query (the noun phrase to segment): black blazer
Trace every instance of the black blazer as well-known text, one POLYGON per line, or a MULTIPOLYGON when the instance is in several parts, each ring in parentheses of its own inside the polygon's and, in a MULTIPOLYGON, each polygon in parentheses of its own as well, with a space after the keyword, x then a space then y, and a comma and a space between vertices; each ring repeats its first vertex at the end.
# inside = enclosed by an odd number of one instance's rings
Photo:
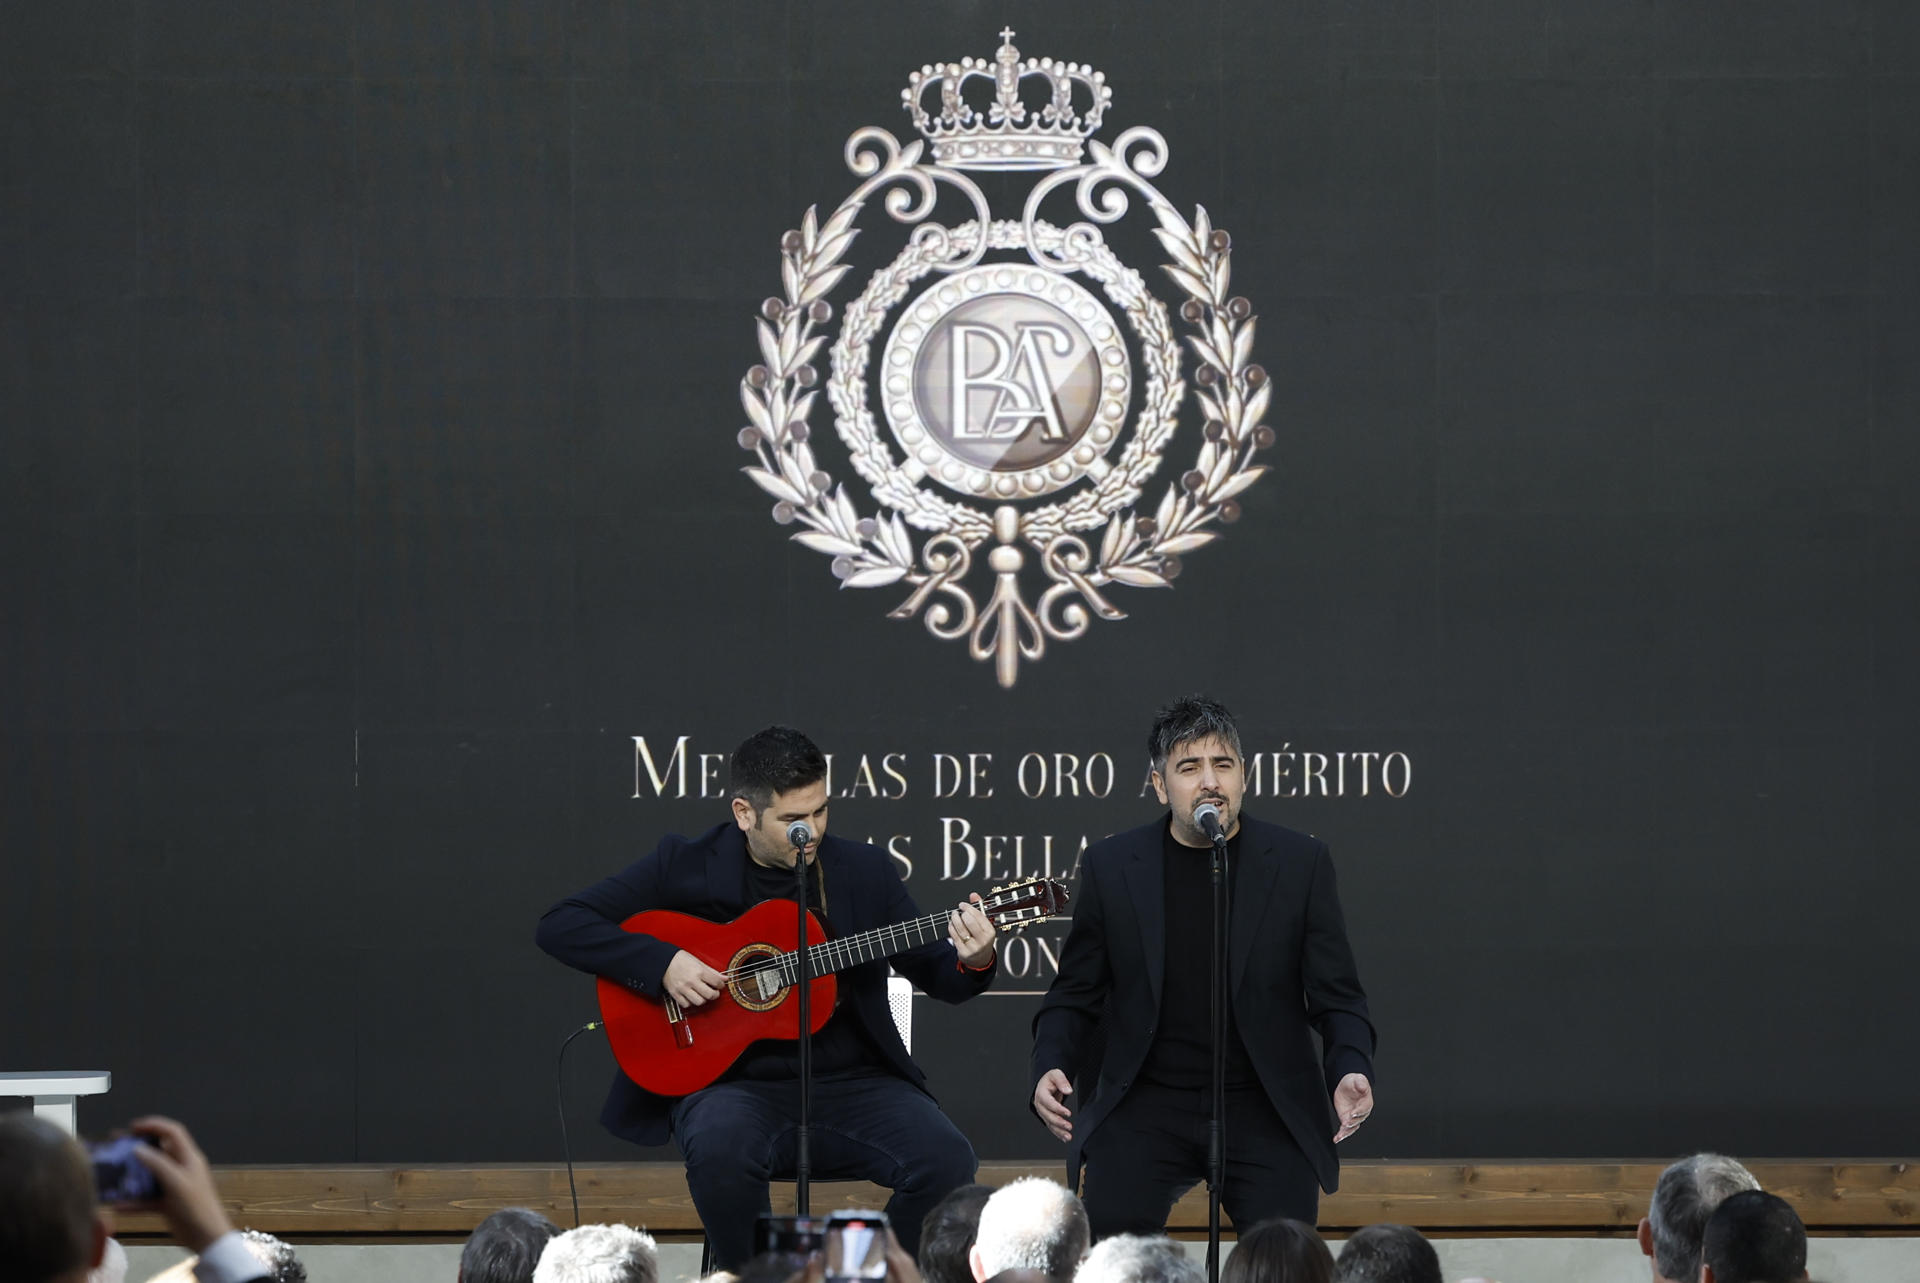
MULTIPOLYGON (((691 839, 669 834, 647 857, 549 908, 539 923, 536 940, 542 949, 568 965, 658 998, 666 969, 679 948, 658 938, 621 931, 619 923, 644 910, 671 909, 715 921, 729 921, 750 907, 745 835, 730 821, 691 839)), ((912 1061, 891 1018, 886 992, 888 963, 926 995, 956 1003, 987 989, 995 971, 968 972, 960 966, 953 944, 943 940, 838 972, 840 1000, 876 1047, 882 1065, 925 1091, 925 1076, 912 1061)), ((917 917, 920 913, 884 850, 828 834, 821 841, 818 858, 824 875, 827 915, 836 934, 847 935, 917 917)), ((644 1146, 666 1143, 672 1099, 644 1091, 623 1074, 616 1074, 600 1122, 612 1133, 644 1146)))
MULTIPOLYGON (((1331 1091, 1349 1071, 1371 1075, 1375 1036, 1346 934, 1328 848, 1316 838, 1243 816, 1229 927, 1229 991, 1240 1034, 1262 1086, 1328 1193, 1339 1184, 1331 1091), (1323 1044, 1316 1054, 1313 1031, 1323 1044)), ((1061 1068, 1073 1081, 1074 1140, 1069 1155, 1070 1182, 1077 1187, 1083 1144, 1130 1088, 1146 1058, 1160 1013, 1167 942, 1163 896, 1165 818, 1090 846, 1082 858, 1075 910, 1057 974, 1034 1019, 1030 1090, 1047 1070, 1061 1068)), ((1170 942, 1172 946, 1205 951, 1210 944, 1205 938, 1170 942)), ((1197 876, 1206 876, 1204 855, 1196 853, 1197 876)))

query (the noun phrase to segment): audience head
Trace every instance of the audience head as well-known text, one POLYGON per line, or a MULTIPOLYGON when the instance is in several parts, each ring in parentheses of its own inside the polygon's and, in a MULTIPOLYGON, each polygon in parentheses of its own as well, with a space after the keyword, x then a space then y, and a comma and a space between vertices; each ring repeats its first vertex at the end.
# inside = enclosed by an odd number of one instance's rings
POLYGON ((0 1260, 8 1263, 10 1276, 29 1283, 82 1283, 105 1256, 108 1233, 106 1221, 96 1206, 91 1165, 76 1140, 51 1123, 24 1112, 0 1114, 0 1260))
POLYGON ((1336 1283, 1443 1283, 1437 1251, 1418 1231, 1408 1226, 1384 1223, 1363 1227, 1346 1240, 1336 1262, 1333 1276, 1336 1283))
POLYGON ((917 1264, 926 1283, 971 1283, 969 1253, 974 1244, 982 1209, 995 1190, 988 1185, 970 1184, 958 1187, 941 1200, 923 1219, 917 1264))
POLYGON ((1806 1278, 1807 1239, 1801 1219, 1789 1204, 1777 1196, 1757 1189, 1728 1195, 1712 1213, 1703 1235, 1701 1283, 1795 1283, 1806 1278))
MULTIPOLYGON (((738 1283, 786 1283, 796 1272, 808 1269, 808 1252, 761 1252, 738 1270, 733 1276, 738 1283)), ((826 1261, 826 1254, 820 1252, 818 1260, 826 1261)))
POLYGON ((593 1224, 562 1232, 547 1242, 532 1276, 533 1283, 657 1283, 659 1271, 653 1237, 625 1224, 593 1224))
POLYGON ((1702 1239, 1708 1219, 1723 1200, 1734 1193, 1759 1189, 1759 1183, 1739 1161, 1716 1153, 1698 1153, 1668 1166, 1659 1178, 1646 1216, 1639 1224, 1638 1237, 1642 1251, 1653 1260, 1654 1278, 1670 1283, 1697 1283, 1700 1272, 1702 1239))
POLYGON ((1333 1276, 1333 1259, 1330 1251, 1312 1226, 1290 1219, 1274 1219, 1257 1224, 1239 1237, 1221 1270, 1221 1283, 1330 1283, 1333 1276))
POLYGON ((307 1272, 288 1243, 271 1234, 249 1228, 239 1231, 251 1255, 267 1268, 270 1283, 307 1283, 307 1272))
POLYGON ((806 1269, 807 1254, 787 1251, 765 1251, 751 1258, 737 1273, 737 1283, 785 1283, 795 1275, 796 1271, 806 1269))
POLYGON ((970 1254, 973 1278, 980 1283, 1007 1270, 1030 1270, 1062 1280, 1072 1277, 1091 1243, 1088 1216, 1079 1198, 1063 1186, 1046 1178, 1029 1177, 1015 1180, 991 1195, 980 1212, 976 1239, 970 1254))
POLYGON ((1123 1235, 1106 1237, 1087 1255, 1075 1277, 1075 1283, 1205 1283, 1206 1273, 1203 1267, 1187 1255, 1181 1245, 1166 1237, 1123 1235))
POLYGON ((525 1207, 508 1207, 496 1211, 480 1223, 469 1236, 461 1254, 458 1278, 460 1283, 529 1283, 545 1246, 559 1231, 556 1225, 543 1215, 525 1207))

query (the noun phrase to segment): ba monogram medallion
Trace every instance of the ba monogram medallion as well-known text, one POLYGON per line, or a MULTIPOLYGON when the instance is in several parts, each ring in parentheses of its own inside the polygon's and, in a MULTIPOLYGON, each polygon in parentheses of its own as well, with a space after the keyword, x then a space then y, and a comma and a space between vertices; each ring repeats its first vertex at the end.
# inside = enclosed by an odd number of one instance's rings
POLYGON ((1235 497, 1266 471, 1253 458, 1275 440, 1264 420, 1271 385, 1250 357, 1255 322, 1247 299, 1229 295, 1230 239, 1197 207, 1191 222, 1153 186, 1169 155, 1159 132, 1136 126, 1107 146, 1093 139, 1112 98, 1103 76, 1080 64, 1022 57, 1005 30, 997 57, 924 67, 910 76, 904 104, 923 138, 904 145, 883 128, 861 128, 846 142, 845 163, 860 183, 822 222, 815 207, 782 240, 783 297, 767 299, 758 328, 763 360, 743 378, 741 447, 757 456, 745 473, 775 499, 774 520, 803 527, 792 538, 829 556, 842 588, 905 588, 891 618, 920 618, 933 637, 961 642, 1011 688, 1021 663, 1088 632, 1093 619, 1121 620, 1113 586, 1170 587, 1183 556, 1207 544, 1240 515, 1235 497), (1100 228, 1119 223, 1132 208, 1131 191, 1150 212, 1194 361, 1189 389, 1182 343, 1165 304, 1111 251, 1100 228), (860 215, 877 195, 893 222, 911 228, 903 248, 845 308, 836 333, 827 297, 846 275, 860 215), (820 464, 809 440, 823 350, 831 362, 824 388, 838 435, 877 508, 868 515, 820 464), (1033 172, 1017 217, 996 218, 973 171, 1033 172), (1190 394, 1197 428, 1194 459, 1147 501, 1190 394), (948 226, 933 218, 942 190, 961 197, 973 215, 948 226), (1041 207, 1057 193, 1073 202, 1063 226, 1043 220, 1041 207))

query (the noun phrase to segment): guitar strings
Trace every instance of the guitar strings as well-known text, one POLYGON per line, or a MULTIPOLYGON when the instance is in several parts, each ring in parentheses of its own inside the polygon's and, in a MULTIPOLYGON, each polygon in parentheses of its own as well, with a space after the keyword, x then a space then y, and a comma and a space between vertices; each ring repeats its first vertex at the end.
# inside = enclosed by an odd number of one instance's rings
MULTIPOLYGON (((900 942, 925 943, 937 938, 937 934, 926 934, 945 921, 946 913, 935 913, 922 918, 877 929, 841 940, 831 940, 810 946, 809 958, 829 966, 837 960, 849 963, 871 943, 893 944, 896 936, 900 942)), ((728 980, 753 978, 775 971, 784 973, 794 969, 789 963, 797 956, 798 949, 769 956, 762 956, 741 967, 722 973, 728 980)))
MULTIPOLYGON (((842 964, 853 963, 857 952, 863 952, 869 943, 893 944, 896 936, 904 943, 916 935, 934 929, 945 922, 950 911, 941 911, 908 921, 870 930, 841 940, 829 940, 810 947, 809 959, 827 964, 827 971, 838 970, 833 964, 837 953, 842 964)), ((723 979, 729 982, 758 978, 773 972, 786 973, 796 969, 788 963, 798 955, 798 949, 757 958, 741 967, 722 972, 723 979)), ((988 912, 1002 907, 998 899, 990 898, 979 906, 988 912)), ((927 943, 938 935, 911 942, 927 943)))

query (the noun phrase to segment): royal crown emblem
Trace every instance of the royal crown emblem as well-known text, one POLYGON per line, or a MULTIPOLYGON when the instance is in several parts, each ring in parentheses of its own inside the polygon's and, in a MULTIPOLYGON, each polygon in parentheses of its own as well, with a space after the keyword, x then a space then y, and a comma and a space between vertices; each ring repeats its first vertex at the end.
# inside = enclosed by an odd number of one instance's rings
POLYGON ((1103 75, 1081 64, 1021 57, 1007 29, 996 57, 921 67, 902 94, 922 138, 904 145, 884 128, 861 128, 848 139, 843 157, 859 184, 822 222, 815 206, 781 240, 784 297, 766 299, 757 327, 762 357, 740 384, 749 423, 737 440, 757 461, 742 470, 774 499, 775 522, 803 527, 791 537, 828 557, 842 588, 906 588, 890 617, 920 620, 936 639, 964 642, 975 660, 992 660, 1000 686, 1014 686, 1020 663, 1126 614, 1109 597, 1114 586, 1171 588, 1183 556, 1206 545, 1240 515, 1236 497, 1267 470, 1253 461, 1275 438, 1263 421, 1272 388, 1250 357, 1256 320, 1246 299, 1229 295, 1230 238, 1197 206, 1191 222, 1152 184, 1169 159, 1166 140, 1153 128, 1131 127, 1109 147, 1094 139, 1112 99, 1103 75), (1189 390, 1184 350, 1166 306, 1110 248, 1101 230, 1129 215, 1132 191, 1150 211, 1194 362, 1189 390), (881 194, 886 214, 911 230, 902 249, 843 310, 836 334, 828 296, 853 267, 844 261, 868 203, 881 194), (823 350, 831 362, 824 386, 839 440, 876 506, 869 514, 820 464, 809 432, 823 350), (1149 514, 1142 504, 1174 438, 1190 390, 1197 438, 1192 464, 1165 483, 1149 514), (972 171, 1035 171, 1017 218, 996 218, 972 171), (972 216, 948 227, 933 217, 943 189, 970 204, 972 216), (1069 190, 1078 216, 1059 226, 1040 217, 1044 204, 1069 190))
POLYGON ((1052 58, 1022 60, 1011 42, 1012 30, 1002 30, 1002 48, 991 63, 969 57, 956 64, 926 66, 911 75, 902 97, 915 125, 931 141, 935 163, 971 169, 1047 169, 1079 162, 1085 139, 1098 129, 1111 96, 1102 75, 1078 64, 1057 63, 1052 58), (983 113, 964 99, 965 82, 978 78, 992 81, 995 98, 983 113), (1042 78, 1051 94, 1044 106, 1030 111, 1020 98, 1020 81, 1032 77, 1042 78), (1085 111, 1075 111, 1074 98, 1076 83, 1092 96, 1085 111), (938 115, 927 110, 929 97, 938 93, 938 115))

